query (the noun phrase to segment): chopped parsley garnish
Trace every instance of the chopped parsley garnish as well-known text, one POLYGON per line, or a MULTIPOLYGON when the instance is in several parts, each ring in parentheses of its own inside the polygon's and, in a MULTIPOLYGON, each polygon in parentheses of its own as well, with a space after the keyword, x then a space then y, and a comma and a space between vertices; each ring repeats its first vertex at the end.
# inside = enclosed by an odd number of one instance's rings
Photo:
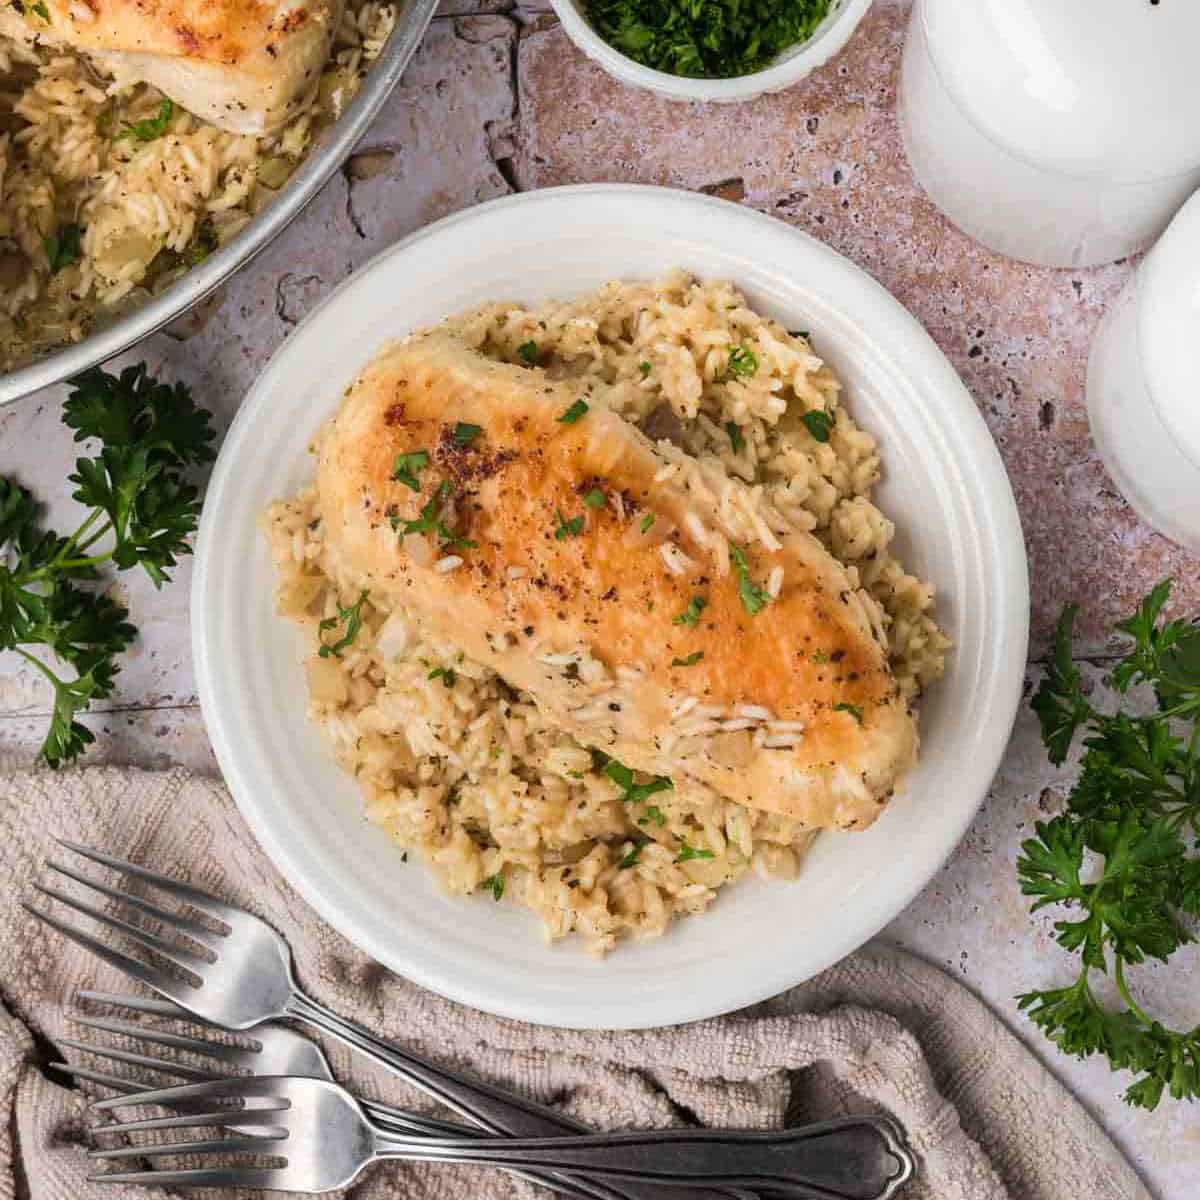
POLYGON ((533 341, 529 340, 518 346, 517 353, 520 357, 527 365, 532 366, 536 364, 539 353, 537 344, 533 341))
POLYGON ((589 406, 586 401, 582 399, 578 399, 567 408, 557 419, 560 423, 569 424, 573 424, 579 421, 589 410, 589 406))
POLYGON ((704 655, 704 651, 696 651, 684 658, 673 658, 671 665, 673 667, 690 667, 695 665, 703 659, 704 655))
POLYGON ((743 551, 737 544, 730 542, 730 552, 738 579, 738 592, 744 608, 752 616, 757 615, 771 599, 765 589, 753 583, 750 578, 748 564, 743 551))
POLYGON ((642 519, 640 523, 640 530, 644 535, 654 525, 656 518, 655 513, 647 513, 642 519))
POLYGON ((56 232, 43 238, 43 246, 46 252, 51 273, 56 274, 66 267, 78 261, 81 255, 81 236, 83 231, 78 224, 69 223, 60 226, 56 232))
POLYGON ((496 873, 481 880, 480 887, 486 891, 490 890, 492 894, 494 901, 499 902, 504 895, 505 887, 505 882, 503 872, 497 871, 496 873))
POLYGON ((654 805, 651 805, 646 808, 646 816, 639 821, 639 824, 644 824, 647 820, 652 821, 659 827, 665 826, 667 819, 661 809, 654 805))
POLYGON ((649 376, 652 370, 652 364, 648 361, 643 361, 638 365, 643 378, 649 376))
POLYGON ((482 427, 474 424, 459 422, 453 426, 452 436, 454 443, 459 446, 465 446, 471 444, 482 432, 482 427))
POLYGON ((158 139, 166 132, 174 111, 174 105, 172 99, 163 97, 155 117, 124 124, 122 128, 116 135, 115 140, 130 139, 139 142, 147 142, 158 139))
POLYGON ((442 504, 451 494, 452 490, 448 481, 442 481, 435 490, 430 500, 421 508, 419 517, 415 519, 407 519, 394 515, 390 518, 392 527, 406 535, 433 532, 440 538, 445 548, 460 546, 466 548, 475 548, 479 543, 457 534, 446 526, 437 515, 442 504))
POLYGON ((811 436, 819 443, 828 443, 835 423, 833 418, 828 412, 818 409, 814 409, 805 412, 802 416, 802 420, 811 436))
POLYGON ((583 502, 586 507, 593 508, 602 508, 606 502, 606 496, 602 489, 597 487, 590 490, 583 498, 583 502))
POLYGON ((620 861, 618 865, 618 870, 627 870, 637 865, 640 860, 640 856, 642 847, 636 844, 620 861))
POLYGON ((811 657, 813 662, 818 665, 823 665, 829 663, 829 657, 823 650, 817 650, 812 653, 811 657))
POLYGON ((707 605, 707 601, 703 596, 693 595, 685 610, 673 618, 672 623, 676 625, 681 625, 695 628, 699 621, 702 611, 707 605))
POLYGON ((391 479, 400 482, 415 492, 420 492, 421 486, 416 476, 429 464, 429 453, 423 449, 398 455, 395 460, 391 479))
POLYGON ((846 702, 839 702, 833 706, 833 711, 838 712, 847 712, 861 725, 863 722, 863 711, 861 706, 846 702))
POLYGON ((831 0, 695 0, 665 2, 661 0, 584 0, 584 12, 601 37, 622 53, 645 66, 678 76, 701 78, 730 78, 752 73, 774 60, 782 51, 807 41, 830 9, 831 0))
POLYGON ((757 356, 749 347, 744 345, 736 347, 729 352, 728 363, 730 374, 736 377, 749 377, 755 374, 759 365, 757 356))
POLYGON ((457 681, 457 672, 452 668, 438 667, 429 671, 426 678, 431 681, 440 678, 447 689, 453 689, 457 681))
POLYGON ((352 644, 360 631, 362 622, 362 607, 370 592, 364 589, 354 603, 349 606, 338 606, 337 616, 322 619, 318 625, 318 636, 320 643, 319 658, 341 657, 341 652, 352 644), (344 622, 344 634, 334 643, 326 643, 321 635, 344 622))
POLYGON ((739 426, 735 423, 731 421, 726 423, 725 429, 730 441, 731 448, 734 454, 739 454, 744 445, 744 436, 739 426))
POLYGON ((661 791, 673 789, 673 782, 667 777, 655 776, 648 783, 640 784, 635 781, 633 769, 614 759, 610 759, 604 767, 604 772, 608 778, 624 791, 619 800, 623 803, 640 803, 645 801, 648 797, 661 791))
POLYGON ((206 260, 209 255, 219 248, 219 241, 213 222, 206 218, 200 224, 192 241, 183 252, 182 257, 189 266, 195 266, 206 260))
POLYGON ((37 2, 29 6, 31 11, 38 15, 41 19, 47 23, 50 21, 50 15, 47 7, 43 0, 37 0, 37 2))
POLYGON ((683 841, 678 854, 674 862, 679 863, 695 860, 713 859, 715 857, 713 851, 706 849, 694 849, 685 841, 683 841))
POLYGON ((569 519, 564 518, 560 510, 556 510, 557 525, 554 536, 558 540, 564 540, 568 537, 578 537, 582 531, 585 517, 579 515, 569 519))

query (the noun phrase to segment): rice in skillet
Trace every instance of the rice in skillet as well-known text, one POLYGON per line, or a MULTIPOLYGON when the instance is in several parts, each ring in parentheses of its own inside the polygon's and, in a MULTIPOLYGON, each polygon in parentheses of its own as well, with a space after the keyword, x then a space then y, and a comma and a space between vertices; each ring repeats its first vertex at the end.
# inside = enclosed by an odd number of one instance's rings
POLYGON ((315 135, 343 112, 395 25, 398 6, 370 0, 348 0, 329 59, 312 99, 285 127, 265 137, 229 134, 191 114, 148 84, 121 84, 101 74, 87 57, 0 35, 0 108, 5 116, 0 128, 0 371, 10 370, 36 355, 83 338, 99 316, 116 314, 166 285, 234 236, 272 199, 304 157, 315 135))
MULTIPOLYGON (((681 781, 631 811, 593 753, 547 723, 531 700, 449 645, 430 640, 402 610, 380 611, 344 577, 326 546, 314 493, 311 489, 270 509, 268 525, 280 576, 279 610, 304 624, 314 652, 308 663, 312 716, 323 726, 340 764, 359 779, 369 818, 386 828, 401 847, 420 854, 450 891, 509 897, 539 913, 548 939, 579 932, 593 951, 610 950, 624 932, 642 938, 663 933, 676 915, 703 912, 722 888, 750 870, 765 878, 793 878, 812 833, 791 820, 728 802, 702 785, 681 781), (361 629, 339 655, 318 656, 318 621, 327 620, 326 642, 349 633, 344 616, 358 602, 361 629), (696 856, 679 862, 681 843, 696 856)), ((773 547, 793 529, 812 530, 857 577, 875 601, 900 689, 911 702, 943 673, 948 642, 933 620, 933 587, 909 574, 888 550, 895 529, 870 500, 881 469, 874 441, 839 406, 839 384, 806 340, 755 314, 733 287, 676 273, 656 283, 613 283, 592 295, 530 308, 500 303, 451 319, 445 326, 490 357, 521 365, 534 342, 539 364, 553 377, 587 380, 593 404, 605 404, 649 432, 684 487, 714 496, 737 539, 773 547)), ((585 656, 577 662, 581 680, 604 680, 605 665, 585 656)))

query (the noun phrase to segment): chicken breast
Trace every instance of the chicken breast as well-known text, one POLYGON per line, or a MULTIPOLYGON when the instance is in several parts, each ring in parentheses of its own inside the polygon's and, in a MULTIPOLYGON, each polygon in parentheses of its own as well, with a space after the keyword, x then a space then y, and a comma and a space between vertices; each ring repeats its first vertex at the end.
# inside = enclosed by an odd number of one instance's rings
POLYGON ((189 111, 223 129, 240 134, 261 134, 282 126, 317 86, 343 6, 343 0, 152 0, 29 0, 2 8, 0 33, 86 52, 118 78, 149 82, 189 111))
POLYGON ((674 480, 657 480, 665 454, 624 418, 581 396, 579 384, 550 381, 540 369, 493 362, 446 333, 434 331, 387 349, 356 380, 320 439, 317 487, 326 540, 340 571, 385 608, 394 603, 532 698, 555 724, 631 768, 672 779, 697 781, 742 804, 787 815, 813 827, 863 828, 873 821, 917 752, 916 725, 891 676, 881 636, 845 569, 810 534, 793 535, 778 552, 730 546, 717 513, 674 480), (768 599, 765 585, 782 574, 777 596, 768 599))

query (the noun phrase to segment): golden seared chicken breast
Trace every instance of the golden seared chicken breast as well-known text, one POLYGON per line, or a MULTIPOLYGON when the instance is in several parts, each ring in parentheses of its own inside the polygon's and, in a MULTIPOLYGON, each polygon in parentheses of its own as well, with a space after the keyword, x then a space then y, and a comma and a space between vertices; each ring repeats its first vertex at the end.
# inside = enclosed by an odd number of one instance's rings
POLYGON ((227 131, 259 135, 281 126, 317 85, 343 5, 341 0, 45 0, 25 3, 2 6, 0 32, 19 38, 67 47, 88 54, 119 79, 148 82, 193 113, 227 131))
POLYGON ((731 543, 713 506, 663 472, 665 448, 657 448, 635 425, 587 398, 577 383, 550 381, 541 370, 494 362, 445 332, 433 331, 387 349, 356 380, 319 441, 318 500, 338 568, 385 608, 391 600, 534 699, 549 719, 585 743, 642 772, 705 784, 732 800, 820 827, 862 828, 871 823, 916 755, 915 721, 898 693, 874 610, 837 561, 809 534, 796 534, 774 552, 731 543))

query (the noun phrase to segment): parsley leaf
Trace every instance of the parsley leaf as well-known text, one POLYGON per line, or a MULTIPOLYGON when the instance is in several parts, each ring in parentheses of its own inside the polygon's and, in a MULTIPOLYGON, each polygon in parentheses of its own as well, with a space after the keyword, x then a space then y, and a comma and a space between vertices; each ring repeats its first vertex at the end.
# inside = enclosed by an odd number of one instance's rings
POLYGON ((423 505, 417 518, 406 519, 394 514, 390 519, 393 528, 405 535, 412 534, 435 533, 441 541, 443 547, 448 549, 453 547, 476 548, 478 543, 449 529, 439 516, 440 509, 450 497, 453 490, 448 481, 443 480, 435 489, 430 499, 423 505))
POLYGON ((431 681, 440 678, 447 689, 453 689, 457 681, 457 672, 452 668, 438 667, 429 671, 426 678, 431 681))
POLYGON ((699 622, 702 611, 707 605, 707 601, 703 596, 693 595, 684 611, 672 619, 672 624, 696 628, 699 622))
POLYGON ((568 537, 578 537, 582 531, 584 522, 584 517, 580 515, 568 519, 564 518, 560 510, 556 510, 557 525, 554 535, 556 540, 564 540, 568 537))
POLYGON ((362 620, 362 607, 369 594, 365 588, 354 603, 348 606, 338 605, 337 615, 321 620, 318 625, 319 658, 341 657, 341 652, 354 642, 361 628, 362 620), (341 637, 332 643, 327 643, 321 635, 344 623, 344 631, 341 637))
POLYGON ((640 524, 640 532, 645 535, 654 524, 657 516, 653 513, 648 513, 642 517, 640 524))
POLYGON ((715 857, 713 851, 706 849, 694 849, 687 842, 683 840, 678 854, 674 861, 678 864, 694 860, 710 860, 715 857))
POLYGON ((654 805, 649 805, 645 811, 645 817, 639 824, 643 823, 647 820, 652 821, 660 828, 666 825, 667 819, 665 815, 660 808, 654 805))
POLYGON ((95 738, 77 718, 93 700, 111 697, 119 667, 118 658, 138 635, 124 607, 109 596, 84 586, 100 580, 99 569, 109 563, 122 570, 140 564, 157 586, 167 581, 167 571, 181 554, 191 553, 188 539, 197 525, 200 507, 197 489, 184 481, 185 470, 213 459, 210 415, 193 404, 186 387, 157 385, 140 365, 113 377, 95 369, 74 379, 62 415, 77 442, 95 438, 101 442, 96 458, 75 461, 74 498, 91 510, 69 538, 39 527, 37 506, 28 492, 14 481, 0 476, 0 650, 18 654, 54 688, 52 715, 40 755, 54 768, 77 757, 95 738), (45 659, 51 658, 71 669, 74 677, 66 677, 45 659))
POLYGON ((458 422, 453 426, 452 439, 457 446, 465 446, 471 444, 483 431, 481 426, 462 422, 458 422))
POLYGON ((815 441, 822 444, 828 443, 835 424, 834 419, 828 412, 820 409, 812 409, 803 413, 801 418, 808 431, 815 441))
POLYGON ((858 705, 847 702, 839 702, 833 706, 833 711, 838 712, 844 711, 850 714, 860 726, 863 722, 863 709, 858 705))
POLYGON ((81 256, 81 241, 82 229, 78 224, 69 223, 60 226, 55 233, 43 238, 43 244, 47 257, 51 274, 57 274, 66 267, 78 261, 81 256))
POLYGON ((1036 837, 1025 840, 1016 869, 1022 893, 1032 898, 1031 912, 1051 904, 1064 907, 1068 915, 1054 924, 1056 942, 1069 954, 1079 954, 1077 978, 1067 986, 1027 992, 1018 998, 1019 1007, 1063 1052, 1081 1057, 1103 1054, 1113 1070, 1135 1074, 1124 1095, 1131 1105, 1152 1109, 1168 1094, 1177 1099, 1200 1098, 1200 1028, 1174 1032, 1155 1020, 1134 998, 1125 973, 1148 959, 1165 960, 1194 938, 1182 918, 1200 915, 1200 860, 1193 848, 1200 826, 1200 629, 1185 621, 1162 619, 1171 584, 1163 582, 1117 628, 1134 642, 1112 671, 1112 683, 1119 697, 1137 685, 1150 685, 1157 706, 1149 712, 1099 712, 1082 693, 1082 677, 1070 654, 1076 606, 1066 606, 1058 625, 1052 658, 1033 702, 1051 761, 1063 762, 1078 731, 1084 730, 1082 767, 1060 814, 1035 826, 1036 837), (1121 1004, 1111 1009, 1100 1003, 1090 985, 1091 971, 1111 972, 1121 1004))
POLYGON ((586 507, 593 508, 602 508, 606 502, 606 496, 602 489, 597 487, 590 490, 583 498, 583 502, 586 507))
POLYGON ((668 777, 654 776, 648 783, 640 784, 636 782, 633 770, 624 764, 611 758, 604 766, 604 774, 624 792, 618 799, 623 803, 640 803, 645 801, 648 797, 661 791, 673 789, 673 783, 668 777))
POLYGON ((481 880, 479 886, 485 891, 490 890, 494 901, 498 902, 502 899, 505 889, 505 879, 502 871, 499 871, 481 880))
POLYGON ((618 862, 618 870, 624 870, 630 869, 640 862, 641 845, 636 845, 618 862))
POLYGON ((401 454, 396 457, 391 478, 396 481, 400 482, 415 492, 420 492, 421 486, 417 476, 428 464, 430 457, 427 451, 419 450, 401 454))
POLYGON ((517 347, 517 353, 520 357, 527 365, 532 366, 536 364, 538 359, 539 353, 537 344, 534 341, 530 340, 523 343, 517 347))
POLYGON ((557 419, 560 423, 569 424, 573 424, 579 421, 589 410, 589 406, 586 401, 582 399, 578 399, 569 406, 557 419))
POLYGON ((755 584, 750 580, 748 564, 743 550, 735 543, 730 542, 730 552, 738 582, 738 592, 744 608, 752 617, 770 602, 770 597, 765 589, 755 584))
POLYGON ((694 666, 704 658, 704 651, 696 651, 684 658, 673 658, 671 665, 673 667, 687 667, 694 666))
POLYGON ((746 377, 753 376, 757 371, 759 364, 758 359, 752 349, 747 346, 743 345, 733 348, 730 352, 728 358, 728 366, 731 375, 735 377, 746 377))
POLYGON ((725 430, 729 438, 732 451, 735 454, 740 453, 744 443, 744 436, 739 426, 735 423, 731 421, 725 424, 725 430))
POLYGON ((171 99, 165 97, 160 103, 155 117, 124 124, 120 132, 116 134, 115 140, 129 139, 141 142, 156 140, 166 132, 174 112, 174 105, 171 99))
POLYGON ((648 361, 641 361, 639 367, 642 377, 645 378, 649 376, 652 370, 652 364, 648 361))

